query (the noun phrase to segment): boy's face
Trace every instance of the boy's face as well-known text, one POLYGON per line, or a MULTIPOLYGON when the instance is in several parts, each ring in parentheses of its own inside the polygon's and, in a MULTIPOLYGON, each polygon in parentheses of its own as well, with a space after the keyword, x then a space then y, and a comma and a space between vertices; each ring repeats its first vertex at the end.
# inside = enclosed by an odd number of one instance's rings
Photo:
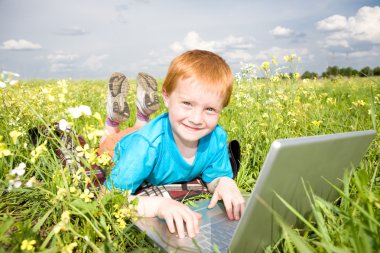
POLYGON ((206 91, 203 87, 203 85, 196 80, 191 78, 185 79, 178 79, 176 89, 168 96, 164 90, 163 95, 165 104, 169 112, 169 118, 175 141, 176 141, 177 145, 183 145, 193 147, 197 145, 199 140, 200 139, 213 131, 217 124, 220 113, 223 108, 223 98, 218 94, 206 91))

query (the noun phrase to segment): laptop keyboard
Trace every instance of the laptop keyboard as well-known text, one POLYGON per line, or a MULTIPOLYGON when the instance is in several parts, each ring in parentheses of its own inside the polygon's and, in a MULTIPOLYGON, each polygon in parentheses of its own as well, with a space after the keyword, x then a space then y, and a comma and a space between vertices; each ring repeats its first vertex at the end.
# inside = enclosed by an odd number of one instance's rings
POLYGON ((214 252, 213 245, 216 244, 218 248, 221 252, 225 252, 230 244, 233 234, 237 226, 238 222, 236 221, 231 221, 224 219, 212 224, 206 224, 200 228, 200 232, 196 238, 196 241, 202 252, 214 252))

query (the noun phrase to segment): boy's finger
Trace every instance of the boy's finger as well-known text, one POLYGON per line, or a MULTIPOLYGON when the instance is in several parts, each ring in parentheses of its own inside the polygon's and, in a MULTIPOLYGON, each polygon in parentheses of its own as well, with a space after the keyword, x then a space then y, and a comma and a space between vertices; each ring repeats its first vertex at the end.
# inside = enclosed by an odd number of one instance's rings
POLYGON ((184 225, 182 217, 176 215, 174 219, 175 221, 176 226, 178 235, 178 237, 182 239, 183 238, 185 237, 184 225))
POLYGON ((174 217, 170 216, 166 218, 165 217, 166 224, 167 222, 167 226, 168 228, 170 233, 175 233, 175 228, 173 218, 174 217))
POLYGON ((216 192, 215 191, 208 206, 208 208, 214 208, 217 203, 218 199, 218 193, 216 192))

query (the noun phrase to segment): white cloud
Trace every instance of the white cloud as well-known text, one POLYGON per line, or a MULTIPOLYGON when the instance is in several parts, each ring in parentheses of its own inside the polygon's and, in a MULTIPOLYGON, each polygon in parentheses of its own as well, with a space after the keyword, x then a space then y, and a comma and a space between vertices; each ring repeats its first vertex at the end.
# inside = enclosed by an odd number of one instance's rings
POLYGON ((234 62, 242 62, 240 61, 246 62, 251 61, 253 57, 252 56, 251 54, 243 50, 236 50, 229 52, 225 53, 226 59, 227 57, 229 61, 234 62))
POLYGON ((70 53, 67 53, 63 51, 56 51, 56 52, 49 54, 46 58, 50 63, 50 71, 54 73, 64 72, 68 72, 73 70, 75 67, 75 62, 79 57, 79 55, 70 53))
POLYGON ((71 62, 75 60, 80 56, 76 54, 74 54, 66 53, 62 51, 58 51, 56 52, 48 55, 47 58, 50 62, 54 63, 55 62, 71 62))
POLYGON ((221 41, 217 41, 213 40, 209 41, 204 40, 200 37, 198 33, 194 32, 189 32, 186 36, 182 42, 175 42, 169 47, 176 53, 187 50, 198 49, 207 50, 215 52, 220 52, 225 51, 231 49, 248 49, 254 47, 253 42, 242 37, 229 36, 221 41))
POLYGON ((31 42, 23 39, 19 40, 15 40, 11 39, 3 42, 1 49, 10 50, 33 50, 40 49, 42 48, 40 44, 31 42))
POLYGON ((86 29, 83 28, 78 26, 72 26, 74 27, 69 27, 63 28, 57 33, 61 35, 72 36, 76 36, 83 35, 87 33, 86 29))
POLYGON ((103 62, 107 57, 108 59, 108 55, 104 54, 105 55, 93 55, 88 58, 82 65, 84 68, 92 71, 96 71, 102 68, 103 66, 103 62))
POLYGON ((272 30, 269 32, 275 37, 288 37, 292 35, 293 33, 293 31, 289 28, 288 28, 281 26, 277 26, 272 30))
POLYGON ((326 38, 324 43, 323 43, 325 47, 338 46, 349 48, 352 41, 362 41, 376 44, 380 43, 380 6, 371 7, 365 6, 360 8, 356 14, 356 15, 348 18, 338 15, 334 15, 318 22, 317 23, 317 29, 332 32, 326 38))
POLYGON ((185 37, 181 43, 177 41, 171 44, 170 49, 177 53, 188 50, 197 49, 206 50, 225 55, 227 61, 239 62, 240 61, 248 61, 252 59, 252 57, 248 50, 254 47, 253 39, 247 39, 243 37, 236 37, 231 35, 219 41, 215 40, 206 41, 201 38, 198 33, 194 32, 189 32, 185 37))
POLYGON ((380 55, 380 47, 374 47, 369 50, 362 50, 349 52, 343 53, 339 53, 333 52, 335 53, 330 52, 329 55, 333 55, 334 57, 351 58, 351 59, 356 58, 360 58, 358 59, 365 57, 367 58, 372 57, 379 57, 380 55))
POLYGON ((316 23, 318 24, 316 25, 318 30, 331 31, 335 30, 346 29, 348 24, 347 21, 346 17, 339 15, 335 15, 331 16, 316 23))

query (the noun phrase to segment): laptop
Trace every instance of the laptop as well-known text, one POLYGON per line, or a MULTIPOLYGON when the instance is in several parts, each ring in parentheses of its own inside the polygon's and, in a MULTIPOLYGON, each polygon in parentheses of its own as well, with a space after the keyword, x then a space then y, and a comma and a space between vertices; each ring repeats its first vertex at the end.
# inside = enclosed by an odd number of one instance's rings
POLYGON ((252 192, 246 200, 246 210, 239 221, 228 221, 223 205, 220 201, 214 209, 207 209, 210 199, 204 199, 196 202, 191 206, 193 210, 202 214, 202 218, 200 226, 200 233, 194 238, 179 239, 178 235, 169 233, 165 221, 157 218, 141 218, 135 224, 140 230, 145 231, 147 236, 158 246, 166 251, 183 252, 216 252, 215 247, 221 252, 263 252, 266 247, 280 238, 281 228, 275 217, 274 212, 284 222, 293 227, 302 226, 295 216, 278 196, 282 198, 300 213, 306 217, 310 214, 311 208, 306 189, 312 189, 313 193, 329 202, 338 199, 338 194, 329 183, 341 187, 341 180, 346 170, 356 168, 369 147, 376 134, 374 130, 362 131, 276 140, 272 143, 252 192))

